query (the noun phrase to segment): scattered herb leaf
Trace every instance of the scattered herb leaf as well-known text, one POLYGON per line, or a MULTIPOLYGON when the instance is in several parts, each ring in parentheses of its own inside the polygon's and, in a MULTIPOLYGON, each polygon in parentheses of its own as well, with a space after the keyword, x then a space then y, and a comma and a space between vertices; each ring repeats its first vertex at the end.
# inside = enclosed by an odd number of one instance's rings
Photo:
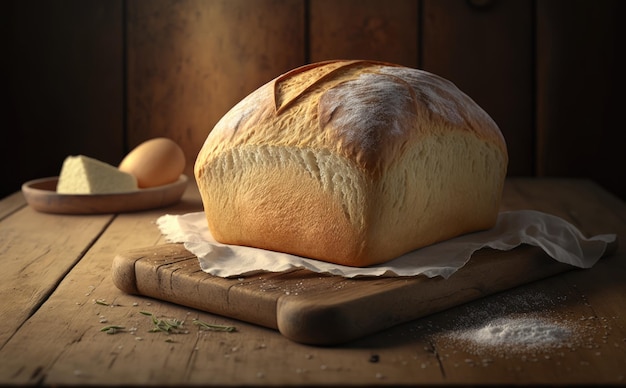
POLYGON ((232 326, 225 325, 211 324, 205 322, 197 319, 194 319, 192 323, 196 325, 200 328, 204 330, 232 332, 236 331, 236 327, 232 326))
POLYGON ((153 328, 148 331, 151 332, 163 332, 167 334, 186 334, 189 332, 183 328, 184 322, 176 319, 159 319, 152 313, 144 311, 140 311, 141 314, 148 316, 150 316, 153 324, 153 328))
POLYGON ((115 334, 119 331, 124 329, 124 326, 114 325, 108 325, 110 326, 106 326, 100 329, 100 331, 105 332, 108 334, 115 334))

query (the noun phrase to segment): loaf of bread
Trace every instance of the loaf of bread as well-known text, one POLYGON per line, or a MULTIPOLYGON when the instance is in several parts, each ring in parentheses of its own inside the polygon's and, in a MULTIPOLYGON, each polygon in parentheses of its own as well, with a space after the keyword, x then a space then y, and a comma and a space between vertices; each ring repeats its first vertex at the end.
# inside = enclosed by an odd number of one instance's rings
POLYGON ((59 177, 56 191, 60 194, 107 194, 127 192, 138 190, 137 180, 133 175, 121 171, 116 167, 96 159, 81 155, 66 157, 63 163, 59 177))
POLYGON ((218 242, 284 252, 338 264, 361 267, 385 262, 410 251, 463 234, 491 228, 497 218, 508 161, 505 141, 498 127, 486 112, 450 82, 428 72, 386 63, 356 60, 323 62, 304 66, 283 74, 250 94, 225 114, 208 135, 197 157, 194 170, 210 232, 218 242))

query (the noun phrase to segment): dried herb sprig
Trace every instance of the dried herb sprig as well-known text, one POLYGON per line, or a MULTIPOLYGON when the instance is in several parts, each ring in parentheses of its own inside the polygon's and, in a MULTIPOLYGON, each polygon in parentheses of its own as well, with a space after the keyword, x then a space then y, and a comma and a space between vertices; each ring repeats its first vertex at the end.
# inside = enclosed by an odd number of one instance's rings
POLYGON ((227 325, 211 324, 205 322, 197 319, 193 319, 193 324, 197 325, 200 328, 204 330, 217 331, 229 332, 233 332, 236 331, 236 327, 227 325))
POLYGON ((108 325, 110 326, 106 326, 100 329, 100 331, 105 332, 108 334, 115 334, 119 331, 124 330, 124 326, 114 325, 108 325))
POLYGON ((163 332, 167 334, 186 334, 189 332, 183 328, 185 322, 175 319, 159 319, 152 313, 144 311, 140 311, 141 314, 151 317, 154 327, 148 332, 163 332))

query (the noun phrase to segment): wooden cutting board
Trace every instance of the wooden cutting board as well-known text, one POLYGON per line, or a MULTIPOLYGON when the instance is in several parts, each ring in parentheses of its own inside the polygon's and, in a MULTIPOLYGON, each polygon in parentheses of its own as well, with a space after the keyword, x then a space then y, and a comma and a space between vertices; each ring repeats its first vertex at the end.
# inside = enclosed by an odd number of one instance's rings
POLYGON ((124 292, 146 296, 229 317, 278 330, 282 335, 296 342, 318 345, 331 345, 345 342, 498 292, 576 268, 551 259, 539 248, 524 245, 507 252, 486 249, 476 252, 468 264, 447 279, 421 276, 388 278, 380 277, 355 278, 351 279, 301 270, 279 273, 262 273, 234 278, 221 278, 203 272, 196 257, 179 244, 165 244, 121 253, 114 258, 111 275, 116 286, 124 292))

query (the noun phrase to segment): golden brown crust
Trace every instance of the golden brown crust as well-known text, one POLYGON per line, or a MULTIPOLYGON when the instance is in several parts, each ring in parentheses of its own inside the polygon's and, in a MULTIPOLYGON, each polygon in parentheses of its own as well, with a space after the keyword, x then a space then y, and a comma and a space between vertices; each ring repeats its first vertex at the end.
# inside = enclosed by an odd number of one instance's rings
POLYGON ((489 228, 495 222, 508 160, 504 139, 496 124, 480 107, 448 81, 429 73, 386 63, 366 61, 329 61, 292 70, 261 87, 239 103, 220 120, 206 140, 196 160, 195 172, 210 230, 218 241, 287 252, 346 265, 363 266, 383 262, 410 250, 464 233, 489 228))

